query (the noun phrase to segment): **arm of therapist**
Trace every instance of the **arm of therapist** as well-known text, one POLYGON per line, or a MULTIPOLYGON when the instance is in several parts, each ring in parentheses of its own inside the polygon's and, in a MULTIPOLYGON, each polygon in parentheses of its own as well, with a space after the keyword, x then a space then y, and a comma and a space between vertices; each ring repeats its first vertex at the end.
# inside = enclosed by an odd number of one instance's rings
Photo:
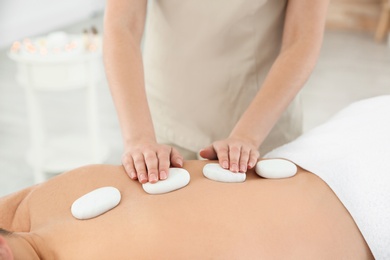
POLYGON ((253 168, 259 157, 258 149, 277 121, 284 111, 300 90, 310 75, 316 63, 322 42, 327 8, 330 0, 319 1, 305 0, 288 0, 281 51, 270 70, 262 86, 253 100, 232 131, 230 135, 227 139, 217 141, 200 151, 200 155, 205 158, 210 159, 218 159, 221 166, 229 169, 234 172, 246 172, 247 168, 253 168))
POLYGON ((147 1, 125 0, 107 0, 104 22, 104 61, 107 77, 118 115, 121 127, 125 151, 122 157, 122 162, 128 175, 133 179, 138 179, 141 183, 152 182, 156 182, 160 179, 166 179, 170 164, 176 167, 182 167, 183 163, 183 159, 177 150, 167 145, 158 144, 156 140, 150 112, 147 102, 145 90, 143 65, 142 61, 140 45, 144 29, 146 12, 147 1))

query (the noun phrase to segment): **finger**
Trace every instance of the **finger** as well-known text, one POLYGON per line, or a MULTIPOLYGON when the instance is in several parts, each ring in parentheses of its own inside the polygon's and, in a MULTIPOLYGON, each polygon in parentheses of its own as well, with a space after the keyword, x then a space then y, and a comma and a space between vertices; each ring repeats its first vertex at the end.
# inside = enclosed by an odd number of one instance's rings
POLYGON ((229 157, 228 152, 229 150, 227 144, 222 144, 224 145, 219 145, 214 148, 216 153, 217 153, 217 156, 220 166, 225 169, 229 169, 229 157))
POLYGON ((239 171, 245 173, 247 170, 248 164, 249 162, 250 148, 246 148, 242 147, 241 152, 240 158, 239 161, 239 171))
POLYGON ((233 172, 238 172, 239 170, 239 162, 241 151, 241 146, 239 146, 234 144, 229 146, 229 170, 233 172))
POLYGON ((153 151, 149 151, 145 153, 144 152, 144 157, 147 170, 148 174, 148 181, 151 183, 156 183, 158 180, 158 159, 156 153, 153 151))
POLYGON ((148 181, 146 167, 144 158, 142 153, 138 153, 134 155, 133 156, 134 166, 135 168, 138 180, 141 183, 145 183, 148 181))
POLYGON ((179 168, 183 167, 183 164, 184 160, 182 156, 178 151, 176 148, 172 147, 171 154, 171 159, 170 157, 171 163, 172 165, 176 167, 181 167, 179 168))
POLYGON ((129 176, 131 179, 136 180, 137 178, 136 169, 135 171, 133 160, 131 156, 127 156, 122 159, 122 163, 124 167, 126 172, 129 176))
POLYGON ((260 155, 259 151, 255 150, 251 150, 250 153, 250 155, 248 163, 248 168, 250 169, 254 168, 257 162, 259 157, 260 157, 260 155))
POLYGON ((167 179, 169 170, 170 162, 170 149, 163 149, 157 153, 158 161, 158 166, 159 176, 160 180, 164 180, 167 179))
POLYGON ((213 160, 217 159, 217 154, 215 150, 214 149, 213 145, 211 145, 207 147, 201 150, 200 149, 199 155, 203 158, 211 160, 213 160))

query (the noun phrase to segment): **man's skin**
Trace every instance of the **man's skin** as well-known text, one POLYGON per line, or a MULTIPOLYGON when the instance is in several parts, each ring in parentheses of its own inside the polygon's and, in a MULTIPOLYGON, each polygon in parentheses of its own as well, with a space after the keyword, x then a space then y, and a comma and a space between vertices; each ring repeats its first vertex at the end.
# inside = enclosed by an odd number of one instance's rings
POLYGON ((202 175, 202 167, 210 161, 186 161, 183 167, 191 173, 191 180, 188 186, 170 193, 159 195, 150 195, 144 192, 140 184, 131 180, 122 166, 104 165, 95 165, 79 168, 53 178, 46 182, 0 199, 0 227, 16 232, 10 236, 0 236, 0 259, 9 259, 11 249, 16 259, 70 259, 271 259, 340 259, 373 259, 371 253, 353 219, 333 192, 319 177, 302 169, 292 178, 274 180, 261 178, 252 171, 247 172, 247 180, 243 183, 222 183, 209 180, 202 175), (104 186, 114 186, 120 190, 122 197, 120 204, 109 212, 90 220, 77 220, 71 215, 70 206, 77 198, 95 189, 104 186))

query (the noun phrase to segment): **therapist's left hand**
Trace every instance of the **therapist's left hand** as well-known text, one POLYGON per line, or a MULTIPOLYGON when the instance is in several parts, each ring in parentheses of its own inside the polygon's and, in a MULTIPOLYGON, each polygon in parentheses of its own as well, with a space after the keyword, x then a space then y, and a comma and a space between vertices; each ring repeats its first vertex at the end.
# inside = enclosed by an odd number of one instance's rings
POLYGON ((258 149, 259 148, 252 144, 250 140, 245 140, 244 138, 230 137, 226 139, 213 142, 211 145, 203 149, 199 153, 201 157, 211 160, 218 159, 219 163, 223 169, 227 169, 233 172, 241 172, 243 173, 255 166, 260 155, 258 149))

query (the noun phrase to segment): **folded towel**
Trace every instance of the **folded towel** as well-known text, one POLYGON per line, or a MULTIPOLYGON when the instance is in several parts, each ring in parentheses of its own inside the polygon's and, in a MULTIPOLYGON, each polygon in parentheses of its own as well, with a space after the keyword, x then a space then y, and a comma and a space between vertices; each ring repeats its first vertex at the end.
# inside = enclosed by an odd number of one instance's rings
POLYGON ((317 175, 326 182, 351 214, 376 259, 390 259, 390 94, 357 102, 350 105, 337 114, 326 123, 315 128, 293 141, 266 154, 264 158, 284 158, 292 161, 301 167, 317 175))

